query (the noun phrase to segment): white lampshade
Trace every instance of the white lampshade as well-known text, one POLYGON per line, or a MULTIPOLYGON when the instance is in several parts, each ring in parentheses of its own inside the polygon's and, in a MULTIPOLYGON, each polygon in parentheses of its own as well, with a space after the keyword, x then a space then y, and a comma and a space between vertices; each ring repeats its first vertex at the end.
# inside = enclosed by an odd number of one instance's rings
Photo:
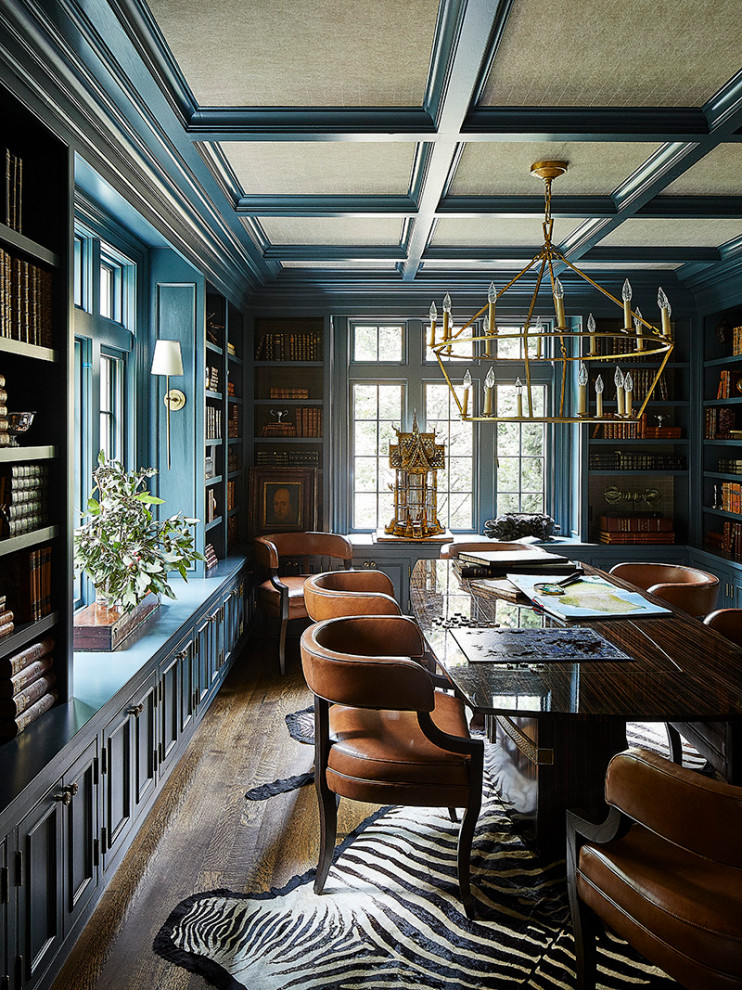
POLYGON ((156 375, 178 376, 184 374, 180 341, 171 340, 157 340, 155 347, 151 370, 151 374, 156 375))

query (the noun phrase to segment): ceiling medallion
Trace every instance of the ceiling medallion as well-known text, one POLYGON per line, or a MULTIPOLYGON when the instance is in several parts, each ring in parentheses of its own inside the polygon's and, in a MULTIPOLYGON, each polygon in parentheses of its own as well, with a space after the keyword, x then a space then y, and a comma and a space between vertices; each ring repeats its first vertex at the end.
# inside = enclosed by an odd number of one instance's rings
POLYGON ((430 308, 430 343, 463 421, 568 423, 639 422, 674 347, 670 322, 671 306, 661 287, 656 298, 660 309, 660 326, 654 326, 643 317, 638 307, 631 310, 632 289, 627 278, 623 285, 621 301, 572 264, 552 243, 551 182, 568 170, 566 161, 539 161, 531 167, 530 173, 542 179, 545 187, 544 244, 539 253, 501 289, 490 283, 487 303, 460 328, 453 326, 450 294, 444 297, 442 336, 437 338, 437 310, 434 302, 430 308), (597 329, 592 312, 584 322, 579 316, 566 323, 564 287, 554 272, 555 264, 564 265, 623 311, 623 327, 615 329, 597 329), (553 415, 536 408, 532 383, 532 366, 549 362, 561 369, 559 394, 553 415), (525 314, 516 316, 511 308, 498 327, 497 316, 509 290, 532 269, 536 274, 536 284, 525 314), (603 401, 604 381, 599 373, 593 379, 594 403, 588 396, 590 362, 615 362, 614 380, 616 391, 617 412, 605 412, 603 401), (507 414, 497 414, 496 367, 502 371, 515 362, 524 369, 525 383, 517 378, 507 414), (469 369, 455 384, 450 376, 456 363, 492 363, 484 381, 481 409, 477 411, 471 395, 473 384, 469 369), (630 371, 623 373, 618 362, 640 358, 659 363, 649 368, 649 382, 640 404, 633 402, 634 383, 630 371), (534 315, 539 289, 548 274, 555 314, 549 318, 534 315), (517 350, 515 357, 498 355, 498 345, 510 355, 517 350))

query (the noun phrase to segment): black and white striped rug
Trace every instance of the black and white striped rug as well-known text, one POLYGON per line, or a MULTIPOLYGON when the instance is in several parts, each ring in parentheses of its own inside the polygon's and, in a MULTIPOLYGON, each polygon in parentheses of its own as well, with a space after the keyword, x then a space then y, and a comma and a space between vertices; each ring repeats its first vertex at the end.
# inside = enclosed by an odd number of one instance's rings
MULTIPOLYGON (((323 895, 312 892, 313 870, 292 879, 284 888, 245 894, 222 890, 198 894, 177 905, 153 944, 159 955, 202 976, 214 986, 234 990, 355 990, 361 988, 408 990, 498 990, 509 986, 539 990, 574 988, 571 928, 569 924, 563 863, 541 864, 516 833, 506 808, 490 793, 480 816, 472 858, 472 884, 478 904, 478 918, 471 922, 461 911, 456 876, 456 843, 458 828, 441 809, 391 808, 372 816, 340 846, 323 895)), ((677 986, 608 934, 601 942, 599 986, 606 990, 667 989, 677 986)))

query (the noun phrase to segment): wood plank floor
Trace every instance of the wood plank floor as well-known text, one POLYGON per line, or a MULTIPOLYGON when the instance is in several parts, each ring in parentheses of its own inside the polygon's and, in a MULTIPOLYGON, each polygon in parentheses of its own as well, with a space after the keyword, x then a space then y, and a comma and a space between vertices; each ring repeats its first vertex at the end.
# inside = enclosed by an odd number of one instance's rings
MULTIPOLYGON (((239 658, 158 799, 142 829, 110 883, 95 912, 54 983, 52 990, 196 990, 208 985, 203 979, 165 962, 151 950, 154 936, 178 902, 196 892, 225 887, 242 893, 277 886, 317 863, 318 821, 314 788, 309 786, 259 802, 246 801, 243 794, 253 786, 311 770, 314 748, 294 741, 288 734, 284 716, 310 704, 310 695, 302 678, 296 643, 292 644, 288 674, 282 678, 277 674, 277 660, 255 644, 239 658)), ((373 809, 363 805, 340 802, 339 841, 373 809)))

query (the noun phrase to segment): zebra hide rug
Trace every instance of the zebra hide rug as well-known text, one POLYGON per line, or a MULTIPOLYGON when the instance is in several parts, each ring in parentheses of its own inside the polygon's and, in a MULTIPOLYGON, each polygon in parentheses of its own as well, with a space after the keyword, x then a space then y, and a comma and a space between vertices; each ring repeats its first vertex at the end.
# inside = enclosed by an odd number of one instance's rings
MULTIPOLYGON (((339 846, 323 895, 312 892, 313 870, 292 879, 284 888, 248 894, 219 890, 192 896, 177 906, 157 936, 153 947, 161 956, 201 976, 222 990, 354 990, 358 988, 408 990, 499 990, 510 986, 538 990, 573 989, 574 965, 563 862, 543 866, 518 836, 504 806, 490 795, 482 807, 472 858, 472 886, 477 902, 477 920, 468 920, 460 908, 456 875, 457 827, 442 809, 388 808, 370 817, 339 846)), ((607 935, 601 940, 599 986, 608 990, 644 988, 666 990, 677 985, 634 955, 625 944, 607 935)))

